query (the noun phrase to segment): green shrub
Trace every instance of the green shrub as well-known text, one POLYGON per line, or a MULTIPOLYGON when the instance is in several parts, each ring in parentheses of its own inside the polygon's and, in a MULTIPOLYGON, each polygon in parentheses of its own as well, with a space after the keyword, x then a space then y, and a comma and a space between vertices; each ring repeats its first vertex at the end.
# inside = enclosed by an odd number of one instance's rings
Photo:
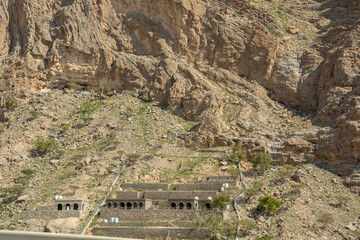
POLYGON ((84 86, 81 85, 75 82, 69 82, 67 85, 67 87, 71 89, 76 91, 80 91, 80 90, 84 89, 84 86))
POLYGON ((97 92, 104 94, 105 94, 111 91, 111 89, 107 87, 101 87, 97 89, 97 92))
POLYGON ((259 212, 270 213, 275 213, 278 209, 281 206, 282 202, 270 196, 264 196, 259 199, 259 203, 257 207, 257 211, 259 212))
POLYGON ((32 118, 34 119, 41 114, 39 112, 35 110, 32 110, 29 112, 32 118))
POLYGON ((19 178, 18 180, 17 178, 17 183, 21 184, 26 186, 27 185, 29 184, 29 180, 25 178, 19 178))
POLYGON ((81 105, 77 111, 76 110, 75 114, 81 114, 81 118, 85 118, 82 120, 93 120, 91 119, 85 119, 88 118, 96 111, 102 106, 102 101, 99 101, 85 100, 81 105))
POLYGON ((16 184, 10 187, 0 189, 0 191, 1 195, 10 196, 17 197, 15 196, 20 196, 23 191, 24 191, 26 187, 24 185, 18 184, 16 184))
POLYGON ((23 173, 23 174, 31 176, 32 175, 36 173, 36 170, 30 169, 24 169, 20 171, 23 173))
POLYGON ((224 194, 221 195, 217 195, 211 202, 211 203, 214 208, 223 209, 225 208, 225 205, 230 203, 230 196, 226 195, 222 195, 224 194))
POLYGON ((52 138, 48 137, 47 139, 38 139, 35 144, 35 152, 39 155, 44 155, 50 153, 55 150, 58 146, 58 143, 52 138))
POLYGON ((18 101, 14 98, 13 97, 9 97, 6 101, 5 103, 7 111, 8 110, 13 110, 19 106, 19 105, 18 101))
POLYGON ((260 174, 265 172, 266 171, 270 168, 270 163, 272 162, 272 158, 269 154, 263 153, 259 153, 261 154, 256 155, 252 161, 254 169, 255 172, 260 173, 260 174))
POLYGON ((237 145, 232 147, 232 153, 230 157, 230 161, 233 163, 238 163, 238 161, 242 161, 246 162, 247 161, 246 150, 242 148, 242 146, 241 144, 237 144, 237 145))

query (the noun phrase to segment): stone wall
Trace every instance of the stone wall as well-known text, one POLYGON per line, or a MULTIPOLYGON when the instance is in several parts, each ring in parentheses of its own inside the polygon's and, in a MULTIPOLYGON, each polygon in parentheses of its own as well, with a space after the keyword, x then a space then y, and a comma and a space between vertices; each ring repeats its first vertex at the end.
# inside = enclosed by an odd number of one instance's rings
POLYGON ((160 189, 161 189, 164 191, 168 190, 168 184, 164 184, 146 183, 123 183, 121 186, 123 190, 131 190, 129 189, 135 190, 139 190, 156 191, 160 189))
POLYGON ((209 229, 196 229, 174 228, 94 228, 92 231, 94 235, 98 234, 103 236, 104 232, 107 236, 130 238, 147 239, 209 239, 211 236, 209 229))
POLYGON ((161 221, 163 222, 155 221, 151 222, 147 221, 142 221, 134 222, 136 221, 133 221, 129 222, 116 222, 118 223, 113 222, 101 223, 96 223, 101 227, 110 228, 121 227, 169 227, 174 228, 172 227, 185 228, 193 228, 194 226, 194 222, 189 222, 169 221, 161 221))
POLYGON ((23 214, 23 218, 26 219, 43 219, 48 220, 60 218, 64 218, 73 217, 78 218, 81 216, 82 212, 83 211, 76 211, 72 210, 68 211, 54 211, 52 207, 48 207, 50 208, 47 210, 44 208, 34 211, 25 211, 23 214))
POLYGON ((140 197, 140 193, 136 191, 130 192, 126 191, 122 192, 124 191, 118 191, 120 192, 116 192, 116 195, 117 199, 127 200, 128 199, 130 200, 139 198, 140 197))
POLYGON ((187 192, 179 192, 171 191, 169 192, 146 192, 145 194, 145 198, 152 199, 187 199, 192 200, 196 197, 199 197, 199 199, 208 199, 209 196, 212 197, 216 196, 217 192, 213 191, 201 192, 191 192, 193 191, 187 192))
POLYGON ((223 184, 222 182, 211 182, 213 183, 208 183, 182 184, 172 184, 169 189, 171 190, 180 191, 219 191, 223 184))
POLYGON ((103 219, 119 218, 120 221, 140 221, 165 220, 163 221, 172 220, 191 221, 197 219, 202 216, 213 215, 219 216, 223 218, 225 217, 226 212, 216 211, 205 211, 183 210, 165 210, 161 209, 155 210, 145 210, 133 209, 129 210, 115 209, 102 209, 99 216, 103 219))

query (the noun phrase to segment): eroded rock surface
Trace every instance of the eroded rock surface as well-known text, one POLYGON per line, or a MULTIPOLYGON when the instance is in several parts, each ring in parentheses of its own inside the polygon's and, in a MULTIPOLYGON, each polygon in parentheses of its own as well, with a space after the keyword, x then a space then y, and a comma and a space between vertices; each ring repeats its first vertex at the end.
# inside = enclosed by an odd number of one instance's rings
MULTIPOLYGON (((242 140, 249 148, 250 155, 258 150, 259 146, 252 144, 258 140, 264 141, 263 150, 272 153, 281 164, 288 163, 294 164, 314 158, 340 169, 339 174, 351 174, 351 166, 359 165, 360 155, 360 98, 359 11, 360 5, 359 1, 297 1, 290 4, 285 1, 271 1, 262 6, 257 1, 183 0, 156 1, 102 0, 49 0, 0 0, 0 87, 2 91, 25 89, 36 92, 65 87, 71 82, 75 82, 90 90, 104 86, 121 91, 128 90, 147 101, 158 102, 174 113, 186 119, 199 122, 198 126, 184 137, 187 146, 204 147, 229 144, 250 134, 250 141, 242 140), (312 124, 292 122, 291 117, 311 112, 312 124), (284 116, 279 109, 288 108, 294 115, 284 116), (271 11, 266 6, 277 7, 277 14, 271 11), (288 17, 292 22, 284 22, 282 16, 288 17), (299 18, 303 25, 296 24, 299 18)), ((12 95, 25 101, 26 96, 17 91, 12 95)), ((0 102, 4 106, 6 93, 1 95, 0 102)))

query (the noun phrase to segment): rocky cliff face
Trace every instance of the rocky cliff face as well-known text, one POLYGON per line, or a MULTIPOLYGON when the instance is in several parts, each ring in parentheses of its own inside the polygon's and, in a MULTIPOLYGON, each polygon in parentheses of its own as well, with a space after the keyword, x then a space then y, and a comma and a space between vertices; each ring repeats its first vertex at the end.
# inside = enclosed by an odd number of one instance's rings
POLYGON ((271 152, 281 164, 307 161, 312 153, 320 160, 338 168, 340 174, 348 174, 360 161, 360 97, 360 74, 359 35, 360 3, 354 0, 310 1, 272 1, 170 0, 166 1, 144 0, 49 0, 0 0, 0 91, 26 89, 32 91, 42 91, 55 88, 63 88, 73 81, 91 90, 104 86, 120 91, 128 90, 137 96, 160 104, 185 119, 200 122, 195 130, 184 136, 187 145, 201 147, 228 144, 235 140, 249 147, 250 153, 265 150, 271 152), (312 125, 295 118, 299 117, 311 117, 312 125), (287 108, 288 112, 281 111, 287 108))

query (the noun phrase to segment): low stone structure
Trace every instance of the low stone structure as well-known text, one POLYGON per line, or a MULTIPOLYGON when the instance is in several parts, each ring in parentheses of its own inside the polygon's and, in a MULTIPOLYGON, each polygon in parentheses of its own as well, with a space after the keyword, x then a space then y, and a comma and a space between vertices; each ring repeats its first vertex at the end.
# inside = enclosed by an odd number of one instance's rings
POLYGON ((74 217, 79 218, 81 217, 88 206, 88 203, 81 200, 55 200, 55 201, 54 205, 50 206, 42 206, 38 207, 35 211, 25 211, 23 214, 23 218, 28 219, 47 219, 45 220, 52 219, 63 218, 74 217))
POLYGON ((123 191, 116 192, 116 197, 108 199, 101 208, 100 217, 102 222, 100 227, 92 229, 94 234, 105 234, 110 236, 155 239, 163 238, 182 239, 208 239, 211 232, 207 229, 198 229, 195 224, 198 219, 208 216, 216 216, 222 219, 228 219, 231 208, 224 210, 213 209, 212 201, 222 190, 224 194, 230 194, 237 185, 237 182, 231 177, 215 176, 209 177, 202 183, 180 184, 135 183, 125 183, 121 185, 123 191), (136 222, 136 227, 133 226, 134 222, 136 222))
POLYGON ((117 237, 122 237, 142 239, 209 239, 211 236, 209 229, 181 228, 158 228, 160 227, 154 228, 129 228, 123 227, 121 228, 94 228, 92 232, 96 235, 100 235, 104 234, 108 236, 117 237))

